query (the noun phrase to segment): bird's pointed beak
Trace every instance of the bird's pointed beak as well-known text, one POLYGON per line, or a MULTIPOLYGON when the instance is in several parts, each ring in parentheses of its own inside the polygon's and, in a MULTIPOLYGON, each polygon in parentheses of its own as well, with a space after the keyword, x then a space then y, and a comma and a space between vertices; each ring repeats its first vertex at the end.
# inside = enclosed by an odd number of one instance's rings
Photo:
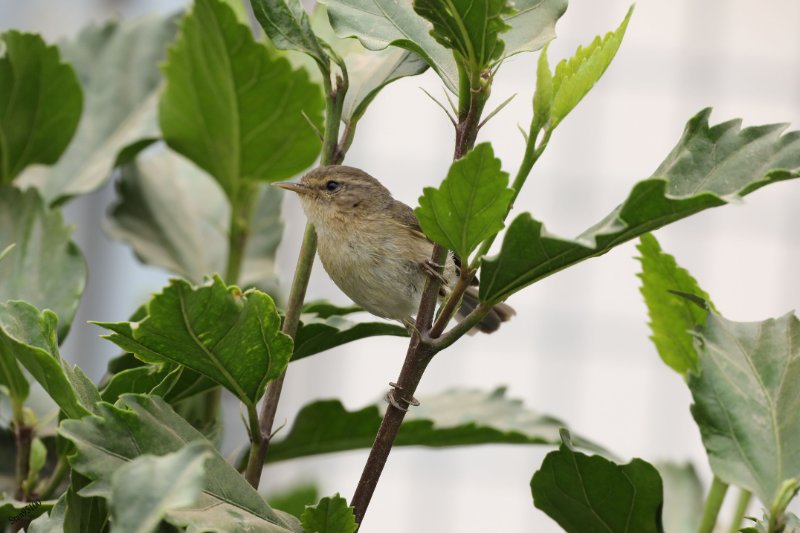
POLYGON ((299 194, 306 194, 311 191, 310 187, 304 184, 296 182, 273 182, 272 185, 283 189, 295 192, 299 194))

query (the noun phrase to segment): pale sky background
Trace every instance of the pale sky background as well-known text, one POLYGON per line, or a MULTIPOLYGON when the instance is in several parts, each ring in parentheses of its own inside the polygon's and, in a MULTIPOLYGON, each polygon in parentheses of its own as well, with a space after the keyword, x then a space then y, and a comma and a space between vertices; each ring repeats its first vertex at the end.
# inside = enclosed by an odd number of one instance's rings
MULTIPOLYGON (((800 126, 800 3, 795 1, 687 0, 643 1, 638 4, 618 56, 600 83, 557 130, 516 205, 517 212, 530 211, 554 233, 572 237, 596 222, 623 200, 636 181, 649 177, 679 138, 687 120, 703 107, 714 106, 713 124, 742 116, 745 126, 785 121, 800 126)), ((492 388, 506 384, 509 396, 522 399, 528 407, 559 418, 624 459, 692 461, 708 483, 710 474, 698 432, 689 412, 690 394, 679 376, 662 364, 648 338, 646 310, 638 289, 634 242, 541 282, 509 300, 518 315, 496 335, 470 337, 437 357, 423 380, 418 395, 436 393, 452 387, 492 388)), ((528 483, 549 448, 524 446, 487 446, 445 450, 399 449, 392 454, 365 521, 364 532, 557 532, 560 528, 532 506, 528 483)), ((800 182, 786 182, 754 192, 742 205, 714 209, 656 232, 662 246, 691 271, 727 318, 744 321, 780 316, 800 304, 800 222, 800 182)), ((379 177, 402 200, 414 206, 423 186, 437 185, 449 166, 454 139, 448 120, 418 87, 441 95, 441 86, 433 71, 394 83, 378 97, 362 123, 346 162, 379 177)), ((114 192, 108 187, 69 204, 67 217, 78 226, 76 237, 92 268, 89 284, 64 352, 98 380, 115 348, 97 337, 101 330, 84 322, 91 319, 122 320, 167 279, 160 270, 140 266, 126 246, 109 241, 98 228, 114 192)), ((406 346, 402 338, 365 340, 291 366, 277 420, 290 420, 301 406, 318 398, 340 398, 350 408, 358 408, 382 396, 399 371, 406 346)), ((74 34, 84 22, 179 8, 179 1, 0 0, 0 29, 12 27, 43 33, 49 41, 74 34)), ((536 55, 529 54, 509 60, 496 79, 492 100, 496 105, 515 92, 519 96, 480 134, 479 141, 491 140, 506 170, 514 174, 525 147, 515 125, 529 123, 536 55)), ((623 0, 572 0, 550 48, 550 65, 619 24, 629 4, 623 0)), ((324 495, 338 491, 350 499, 367 453, 358 451, 284 463, 265 472, 264 479, 286 487, 303 480, 317 480, 324 495)), ((278 258, 282 273, 290 278, 304 221, 295 198, 284 205, 288 230, 278 258)), ((308 296, 348 303, 317 264, 308 296)), ((226 449, 243 438, 236 403, 228 405, 226 449)))

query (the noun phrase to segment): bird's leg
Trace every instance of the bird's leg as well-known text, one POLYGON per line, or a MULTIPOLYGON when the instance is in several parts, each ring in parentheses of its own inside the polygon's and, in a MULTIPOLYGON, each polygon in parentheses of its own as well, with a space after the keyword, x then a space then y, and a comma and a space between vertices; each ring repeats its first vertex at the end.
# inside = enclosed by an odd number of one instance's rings
POLYGON ((445 267, 430 260, 426 260, 419 265, 425 273, 432 277, 437 279, 442 282, 442 284, 446 286, 448 284, 448 280, 438 270, 445 267))
MULTIPOLYGON (((388 383, 393 388, 386 393, 385 399, 387 402, 399 410, 405 412, 409 411, 407 407, 403 407, 397 400, 395 397, 395 393, 398 391, 402 391, 402 387, 393 382, 388 383)), ((409 406, 419 406, 420 402, 412 396, 410 399, 400 398, 403 401, 409 406)))

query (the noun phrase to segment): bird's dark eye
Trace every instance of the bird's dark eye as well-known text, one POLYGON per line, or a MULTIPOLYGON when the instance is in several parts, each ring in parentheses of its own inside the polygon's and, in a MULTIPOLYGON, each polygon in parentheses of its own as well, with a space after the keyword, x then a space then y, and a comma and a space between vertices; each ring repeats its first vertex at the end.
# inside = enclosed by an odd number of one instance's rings
POLYGON ((325 185, 326 190, 327 190, 331 192, 338 190, 341 186, 342 185, 338 182, 333 180, 329 180, 325 185))

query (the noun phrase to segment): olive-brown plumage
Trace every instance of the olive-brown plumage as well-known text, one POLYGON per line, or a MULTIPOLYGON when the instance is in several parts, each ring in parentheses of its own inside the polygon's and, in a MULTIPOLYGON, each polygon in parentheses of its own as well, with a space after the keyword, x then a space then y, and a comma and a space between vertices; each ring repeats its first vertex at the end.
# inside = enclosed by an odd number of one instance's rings
MULTIPOLYGON (((357 168, 338 165, 318 167, 296 182, 275 183, 280 187, 298 193, 303 209, 316 230, 318 237, 318 253, 325 270, 340 289, 357 304, 375 315, 409 324, 417 311, 427 275, 424 265, 431 257, 433 245, 423 234, 412 209, 405 204, 394 199, 389 191, 376 179, 357 168)), ((500 304, 476 327, 482 331, 490 332, 495 330, 515 312, 506 305, 500 304)), ((477 293, 472 286, 465 294, 459 314, 464 315, 477 305, 477 293)), ((443 271, 443 278, 451 285, 457 277, 457 267, 453 257, 449 255, 443 271)))

